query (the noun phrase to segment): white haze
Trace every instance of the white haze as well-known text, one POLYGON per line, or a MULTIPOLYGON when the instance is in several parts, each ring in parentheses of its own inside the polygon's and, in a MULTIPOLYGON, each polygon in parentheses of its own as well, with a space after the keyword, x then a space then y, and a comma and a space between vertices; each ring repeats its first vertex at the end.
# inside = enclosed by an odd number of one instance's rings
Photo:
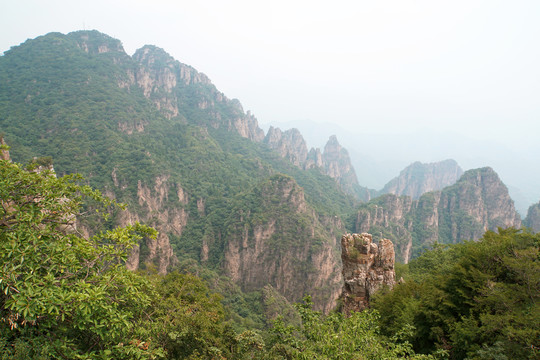
POLYGON ((465 168, 492 166, 510 188, 523 213, 527 205, 540 199, 540 147, 538 139, 540 132, 540 1, 457 0, 453 1, 414 0, 365 1, 223 0, 193 1, 73 1, 10 1, 2 0, 0 19, 0 52, 31 38, 53 31, 65 33, 82 29, 96 29, 121 40, 129 55, 145 44, 153 44, 163 48, 177 59, 207 74, 217 87, 229 97, 237 98, 254 113, 262 124, 292 124, 308 134, 318 129, 316 136, 305 134, 311 146, 321 146, 316 137, 328 138, 331 127, 353 157, 357 172, 364 185, 379 188, 405 165, 417 160, 426 162, 454 158, 465 168))

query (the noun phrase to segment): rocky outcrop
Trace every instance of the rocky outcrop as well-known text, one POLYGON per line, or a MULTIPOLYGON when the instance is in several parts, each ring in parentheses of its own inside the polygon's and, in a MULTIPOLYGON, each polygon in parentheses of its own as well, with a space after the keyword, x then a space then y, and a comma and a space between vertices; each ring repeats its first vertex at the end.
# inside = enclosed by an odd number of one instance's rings
POLYGON ((327 312, 333 308, 340 293, 341 280, 339 255, 337 251, 337 232, 343 229, 341 222, 332 227, 322 223, 326 220, 319 219, 312 208, 306 203, 303 190, 292 178, 284 175, 275 175, 252 190, 247 201, 238 206, 231 216, 225 253, 224 272, 245 290, 250 291, 262 288, 268 284, 272 286, 290 302, 299 301, 304 294, 312 294, 316 308, 327 312))
POLYGON ((122 45, 121 41, 113 38, 105 34, 99 32, 95 30, 90 31, 79 31, 73 32, 68 35, 76 40, 80 48, 87 53, 94 55, 96 54, 113 53, 118 53, 127 56, 122 45))
POLYGON ((414 199, 418 199, 423 194, 431 191, 440 190, 455 183, 464 173, 455 160, 448 160, 428 164, 417 162, 413 163, 400 172, 400 175, 387 183, 381 191, 382 194, 406 195, 414 199))
POLYGON ((454 243, 467 239, 478 239, 488 230, 496 230, 498 226, 504 228, 521 226, 521 219, 514 206, 514 202, 510 197, 507 188, 492 168, 486 167, 467 171, 455 185, 446 188, 442 191, 439 206, 439 226, 445 233, 445 238, 450 242, 454 243))
POLYGON ((536 232, 540 232, 540 201, 539 203, 531 205, 528 210, 527 215, 524 221, 524 226, 525 226, 532 229, 532 230, 536 232))
MULTIPOLYGON (((175 186, 169 183, 169 176, 159 176, 155 178, 154 185, 150 187, 139 181, 137 188, 137 197, 140 208, 139 215, 128 210, 121 212, 116 220, 120 226, 131 224, 137 221, 141 221, 155 228, 159 233, 156 239, 145 239, 138 246, 134 248, 126 263, 127 267, 131 270, 136 270, 144 263, 154 263, 159 273, 164 274, 177 262, 176 257, 173 252, 170 241, 170 235, 180 237, 188 222, 188 213, 182 206, 174 207, 167 206, 169 193, 175 186)), ((173 203, 177 200, 181 204, 187 204, 187 194, 178 184, 175 189, 178 196, 173 203)))
POLYGON ((308 152, 306 143, 300 132, 295 128, 282 132, 279 128, 275 128, 271 126, 268 131, 264 141, 268 146, 278 152, 280 156, 289 160, 290 162, 299 167, 304 167, 307 159, 308 152))
MULTIPOLYGON (((253 141, 260 142, 264 139, 264 131, 258 127, 257 119, 248 111, 246 114, 237 99, 230 100, 222 93, 217 90, 206 75, 197 71, 193 67, 180 63, 162 49, 147 44, 133 55, 133 59, 140 65, 138 69, 132 72, 128 71, 128 78, 142 90, 145 97, 151 100, 162 113, 169 118, 179 118, 189 122, 198 119, 199 125, 204 125, 216 128, 225 128, 253 141), (196 110, 199 115, 193 117, 193 112, 185 113, 187 108, 196 110)), ((119 86, 130 86, 123 83, 119 86)))
POLYGON ((294 128, 283 132, 278 128, 270 127, 264 141, 270 148, 278 152, 280 156, 287 159, 295 165, 303 169, 319 168, 325 174, 333 178, 340 186, 345 193, 356 197, 361 200, 366 201, 371 198, 371 194, 370 190, 359 186, 355 171, 351 163, 347 150, 340 145, 335 135, 330 137, 322 153, 319 148, 313 148, 308 151, 306 143, 300 132, 294 128))
POLYGON ((360 206, 356 222, 356 232, 370 232, 377 238, 387 237, 396 244, 396 257, 399 261, 407 263, 411 257, 418 255, 422 250, 431 246, 434 242, 445 243, 456 243, 465 240, 478 239, 488 230, 495 230, 499 227, 521 227, 521 221, 506 187, 490 167, 466 171, 456 184, 445 188, 441 191, 428 192, 415 201, 405 195, 400 197, 390 194, 384 195, 360 206))
POLYGON ((5 142, 2 136, 0 136, 0 160, 11 161, 9 150, 9 147, 5 142))
POLYGON ((317 148, 311 148, 308 154, 305 165, 305 169, 318 168, 324 168, 324 165, 321 151, 317 148))
POLYGON ((394 269, 395 259, 394 248, 391 240, 383 239, 377 244, 372 241, 372 235, 365 233, 360 234, 345 234, 341 239, 342 255, 341 255, 343 267, 342 271, 344 283, 341 298, 343 305, 342 311, 347 315, 354 311, 361 311, 368 307, 370 299, 378 290, 385 286, 392 288, 395 284, 395 273, 394 269))

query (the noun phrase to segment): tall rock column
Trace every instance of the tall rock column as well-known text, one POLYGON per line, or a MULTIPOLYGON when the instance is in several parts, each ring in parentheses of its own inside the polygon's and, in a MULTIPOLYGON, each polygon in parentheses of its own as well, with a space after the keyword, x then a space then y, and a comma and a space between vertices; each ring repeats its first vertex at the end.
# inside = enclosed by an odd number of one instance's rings
POLYGON ((387 286, 391 288, 395 285, 395 273, 394 269, 395 257, 393 244, 390 240, 382 239, 379 244, 373 243, 371 234, 363 233, 361 234, 344 234, 341 240, 344 285, 341 297, 343 302, 343 312, 348 315, 353 311, 361 311, 369 306, 370 298, 383 286, 387 286))

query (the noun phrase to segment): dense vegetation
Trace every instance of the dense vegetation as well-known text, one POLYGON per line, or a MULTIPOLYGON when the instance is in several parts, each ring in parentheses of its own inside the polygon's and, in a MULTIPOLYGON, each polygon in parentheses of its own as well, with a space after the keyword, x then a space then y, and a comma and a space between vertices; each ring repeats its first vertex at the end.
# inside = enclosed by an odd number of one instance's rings
POLYGON ((405 327, 414 329, 409 338, 415 350, 426 353, 439 349, 448 350, 452 359, 536 359, 540 354, 540 273, 540 235, 513 229, 501 230, 497 233, 488 231, 478 243, 471 241, 450 246, 440 245, 411 262, 404 277, 405 282, 397 285, 393 291, 379 297, 373 306, 382 313, 382 328, 388 336, 405 327))
MULTIPOLYGON (((104 217, 108 207, 116 205, 87 186, 77 185, 77 178, 71 175, 58 179, 48 170, 33 172, 2 159, 0 165, 0 325, 0 346, 2 359, 266 359, 397 359, 401 358, 422 359, 446 358, 457 359, 535 359, 539 356, 540 235, 512 229, 486 233, 481 241, 438 247, 424 254, 400 270, 406 281, 376 298, 374 309, 355 314, 347 318, 337 311, 327 315, 314 311, 309 296, 292 310, 282 305, 273 308, 275 320, 262 329, 235 330, 220 295, 210 291, 204 280, 192 274, 172 272, 166 276, 158 276, 149 269, 143 273, 128 272, 124 265, 127 252, 140 236, 155 236, 155 230, 139 225, 100 232, 91 238, 79 234, 73 226, 74 215, 80 215, 83 200, 101 203, 104 217)), ((283 301, 277 296, 267 303, 283 301)))

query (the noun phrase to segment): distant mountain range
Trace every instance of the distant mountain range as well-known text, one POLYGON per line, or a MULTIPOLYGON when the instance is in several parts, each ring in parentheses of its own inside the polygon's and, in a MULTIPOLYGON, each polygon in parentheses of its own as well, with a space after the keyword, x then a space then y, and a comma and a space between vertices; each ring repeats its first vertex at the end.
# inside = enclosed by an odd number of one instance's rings
POLYGON ((370 188, 380 190, 404 168, 414 162, 431 163, 446 159, 455 159, 464 170, 489 166, 496 171, 507 186, 519 212, 524 217, 529 206, 540 199, 540 168, 536 165, 540 151, 540 143, 532 148, 522 148, 521 144, 511 144, 467 137, 456 133, 441 133, 434 129, 426 129, 421 132, 397 133, 389 128, 387 133, 373 133, 364 131, 363 122, 369 122, 371 119, 359 119, 352 128, 344 128, 332 123, 316 123, 309 120, 288 121, 282 123, 278 121, 262 125, 266 127, 297 128, 303 135, 309 145, 315 147, 322 146, 330 134, 336 135, 342 145, 348 149, 360 185, 370 188))
MULTIPOLYGON (((108 227, 142 221, 160 231, 157 240, 143 239, 126 262, 131 269, 155 267, 160 273, 196 265, 229 276, 245 291, 259 291, 269 284, 291 301, 299 300, 306 293, 312 294, 318 309, 329 310, 334 306, 342 286, 339 238, 347 231, 368 231, 388 237, 400 248, 399 259, 406 261, 434 242, 456 242, 480 236, 483 231, 501 226, 519 226, 521 222, 506 188, 491 168, 462 171, 455 161, 411 165, 382 189, 387 195, 362 187, 348 152, 331 133, 326 135, 324 149, 308 148, 300 131, 271 128, 265 133, 251 113, 244 111, 239 101, 227 98, 203 73, 174 59, 162 49, 147 44, 131 57, 126 54, 119 41, 96 31, 78 31, 69 34, 51 33, 26 42, 6 52, 0 59, 0 129, 15 161, 26 162, 37 156, 52 156, 57 175, 80 172, 89 184, 128 205, 127 211, 115 213, 110 223, 81 223, 80 230, 90 233, 98 226, 108 227)), ((369 175, 362 171, 361 179, 369 175)))

